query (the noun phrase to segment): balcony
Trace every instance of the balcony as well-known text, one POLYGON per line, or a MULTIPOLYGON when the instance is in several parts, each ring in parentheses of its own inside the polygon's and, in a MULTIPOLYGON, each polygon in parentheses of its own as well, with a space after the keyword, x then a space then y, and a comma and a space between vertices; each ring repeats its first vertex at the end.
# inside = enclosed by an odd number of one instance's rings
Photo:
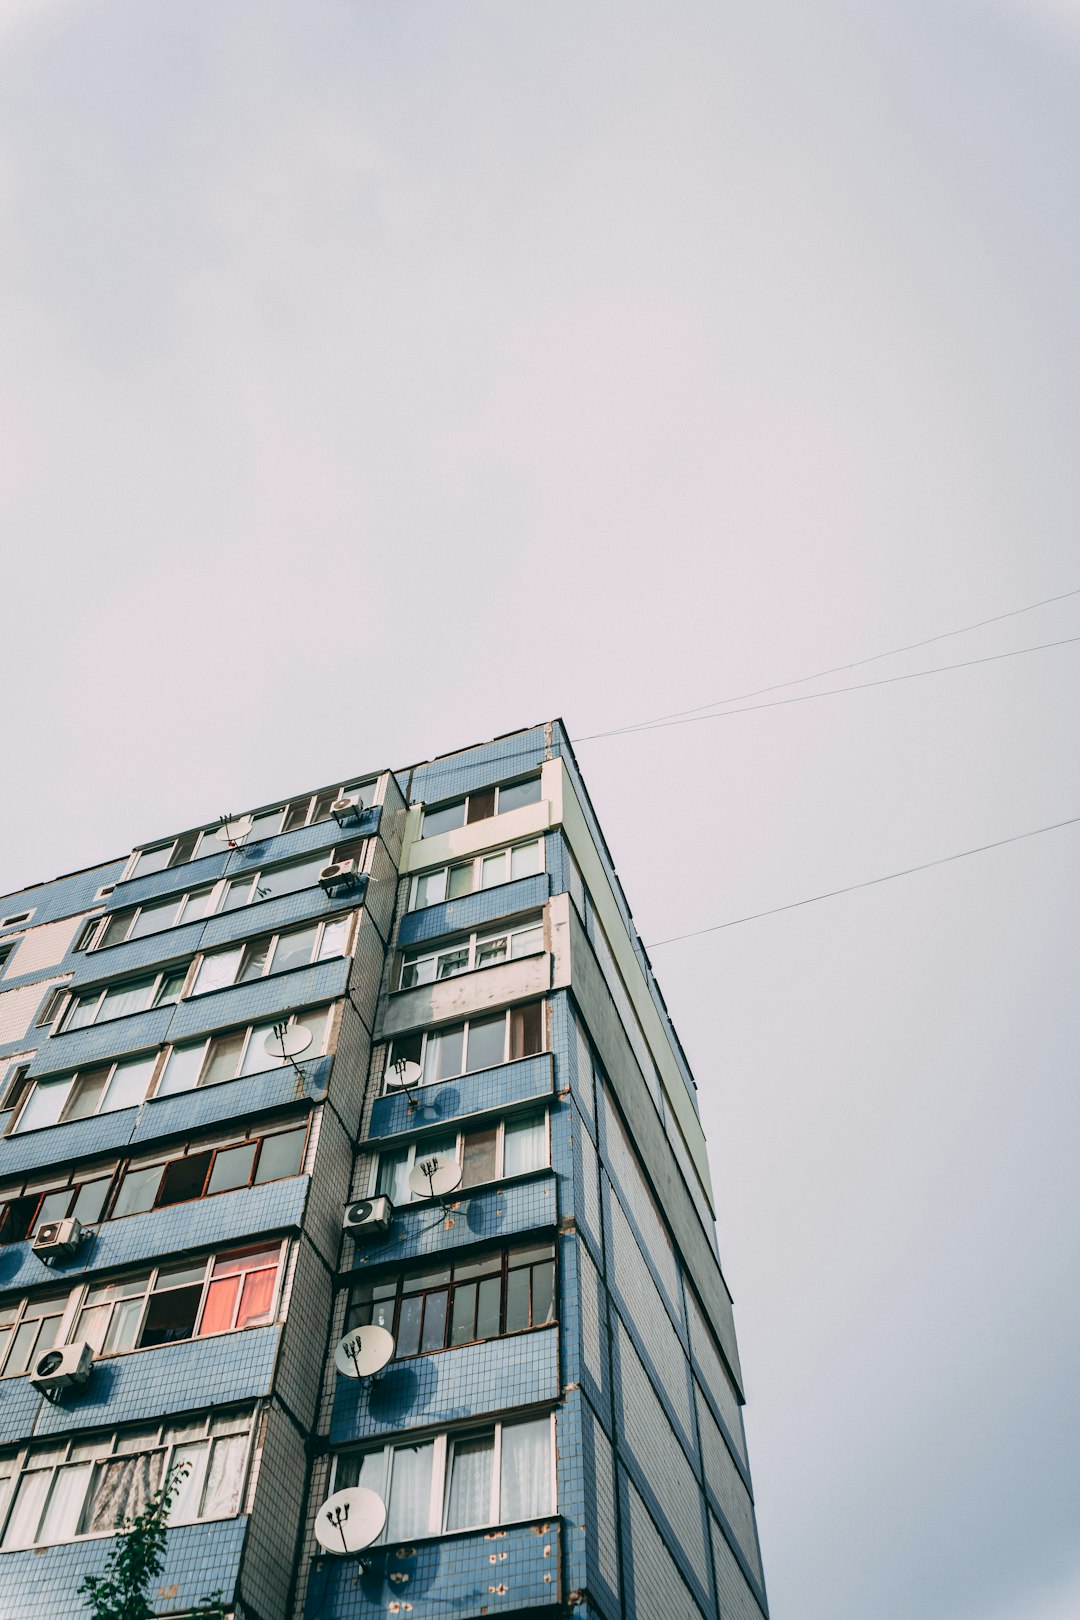
MULTIPOLYGON (((561 1524, 554 1520, 432 1539, 410 1545, 371 1549, 365 1556, 367 1567, 361 1574, 352 1558, 317 1557, 312 1568, 305 1611, 306 1620, 386 1620, 387 1614, 408 1612, 409 1620, 445 1620, 449 1614, 499 1615, 556 1605, 561 1602, 561 1524)), ((21 1612, 11 1620, 24 1620, 21 1612)))
POLYGON ((353 1275, 418 1257, 446 1254, 484 1240, 509 1238, 521 1233, 554 1228, 558 1220, 557 1182, 555 1172, 546 1170, 460 1196, 444 1211, 439 1204, 428 1201, 397 1208, 388 1233, 367 1246, 355 1248, 353 1275))
POLYGON ((416 1093, 418 1107, 412 1108, 408 1097, 400 1091, 390 1093, 374 1101, 368 1139, 381 1146, 396 1138, 408 1140, 420 1129, 487 1112, 500 1113, 513 1106, 550 1097, 554 1090, 554 1060, 552 1054, 545 1053, 420 1088, 416 1093))
POLYGON ((59 1288, 82 1281, 107 1270, 162 1259, 188 1251, 216 1249, 262 1235, 293 1230, 300 1226, 310 1177, 297 1176, 102 1223, 82 1243, 74 1256, 48 1265, 33 1253, 30 1241, 0 1247, 0 1290, 22 1290, 52 1282, 59 1288))
MULTIPOLYGON (((85 1613, 83 1599, 76 1594, 79 1583, 86 1574, 100 1574, 113 1543, 112 1537, 97 1536, 63 1544, 0 1554, 0 1586, 3 1620, 48 1620, 85 1613)), ((186 1614, 196 1610, 208 1592, 220 1590, 226 1603, 232 1606, 248 1519, 236 1518, 176 1527, 168 1531, 165 1562, 160 1579, 160 1590, 169 1593, 164 1613, 186 1614)))
MULTIPOLYGON (((281 1328, 278 1323, 200 1339, 192 1339, 97 1361, 85 1389, 68 1393, 62 1401, 52 1404, 24 1378, 0 1380, 0 1444, 90 1429, 151 1421, 170 1414, 253 1402, 270 1391, 281 1328)), ((0 1578, 5 1567, 0 1559, 0 1578)))
POLYGON ((552 1325, 393 1363, 375 1380, 361 1381, 337 1376, 329 1438, 332 1445, 378 1437, 414 1428, 491 1414, 500 1415, 518 1408, 557 1400, 560 1392, 558 1326, 552 1325))

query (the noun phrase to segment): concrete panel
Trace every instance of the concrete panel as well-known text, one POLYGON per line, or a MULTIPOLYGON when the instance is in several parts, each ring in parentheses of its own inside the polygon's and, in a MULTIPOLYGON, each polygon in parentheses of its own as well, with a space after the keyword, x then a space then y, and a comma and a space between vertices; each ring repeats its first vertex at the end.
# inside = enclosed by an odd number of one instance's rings
POLYGON ((406 1031, 462 1020, 490 1010, 543 995, 551 986, 551 958, 546 952, 394 994, 389 999, 382 1024, 382 1037, 388 1040, 406 1031))

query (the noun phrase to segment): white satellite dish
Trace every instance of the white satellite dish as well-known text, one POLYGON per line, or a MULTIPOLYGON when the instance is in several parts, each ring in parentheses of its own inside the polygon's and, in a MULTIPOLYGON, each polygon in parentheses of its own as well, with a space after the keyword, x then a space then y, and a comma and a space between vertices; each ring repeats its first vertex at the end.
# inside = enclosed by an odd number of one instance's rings
POLYGON ((264 1039, 264 1048, 270 1056, 278 1058, 293 1058, 298 1056, 309 1048, 313 1040, 312 1032, 307 1026, 296 1024, 279 1032, 276 1028, 270 1031, 264 1039))
POLYGON ((250 814, 222 821, 215 835, 218 840, 230 846, 234 845, 247 836, 251 831, 253 824, 253 818, 250 814))
POLYGON ((354 1329, 340 1340, 334 1352, 335 1367, 344 1376, 352 1378, 367 1378, 373 1376, 384 1368, 394 1355, 395 1343, 393 1335, 384 1327, 373 1324, 354 1329))
POLYGON ((422 1157, 418 1154, 413 1168, 408 1175, 407 1182, 410 1191, 417 1197, 442 1197, 454 1191, 461 1184, 462 1168, 458 1161, 445 1155, 431 1154, 422 1157))
POLYGON ((387 1073, 387 1083, 389 1087, 408 1091, 421 1084, 423 1077, 423 1071, 420 1064, 410 1060, 402 1059, 389 1067, 387 1073))
POLYGON ((373 1491, 363 1486, 353 1486, 337 1491, 322 1504, 315 1517, 315 1535, 321 1546, 328 1552, 339 1556, 358 1553, 378 1539, 385 1525, 387 1514, 386 1503, 373 1491))

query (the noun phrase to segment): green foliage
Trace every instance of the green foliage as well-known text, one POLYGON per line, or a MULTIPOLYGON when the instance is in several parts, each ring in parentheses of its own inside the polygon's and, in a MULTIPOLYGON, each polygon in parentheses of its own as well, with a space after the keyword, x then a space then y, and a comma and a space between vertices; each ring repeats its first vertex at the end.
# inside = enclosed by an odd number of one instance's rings
POLYGON ((168 1516, 172 1501, 187 1471, 187 1464, 171 1470, 161 1487, 150 1498, 145 1508, 132 1518, 118 1521, 117 1534, 101 1576, 85 1576, 78 1589, 80 1595, 85 1596, 91 1620, 153 1620, 154 1612, 149 1596, 150 1590, 160 1574, 164 1559, 168 1516))

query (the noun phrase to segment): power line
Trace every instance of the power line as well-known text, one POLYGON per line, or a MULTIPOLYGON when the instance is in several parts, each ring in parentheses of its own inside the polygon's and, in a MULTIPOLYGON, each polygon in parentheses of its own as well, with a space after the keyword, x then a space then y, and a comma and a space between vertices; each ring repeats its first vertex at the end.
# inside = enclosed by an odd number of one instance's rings
POLYGON ((1080 823, 1080 815, 1063 821, 999 840, 902 870, 839 888, 825 893, 704 928, 673 936, 646 945, 645 950, 651 951, 668 944, 722 930, 790 910, 798 908, 931 869, 958 860, 1080 823))
POLYGON ((895 656, 1017 616, 1080 595, 1080 587, 1007 612, 897 648, 885 651, 788 681, 775 683, 769 686, 660 716, 648 721, 638 722, 575 740, 583 741, 652 727, 687 716, 697 715, 704 711, 801 684, 847 670, 855 669, 885 658, 895 656))
POLYGON ((573 739, 575 746, 583 742, 614 736, 631 734, 718 719, 774 707, 806 702, 825 697, 863 690, 953 671, 1080 642, 1080 635, 1052 642, 964 661, 948 666, 936 666, 931 669, 907 673, 809 694, 802 694, 761 704, 753 704, 707 713, 687 712, 684 717, 652 722, 635 727, 593 734, 573 739))

